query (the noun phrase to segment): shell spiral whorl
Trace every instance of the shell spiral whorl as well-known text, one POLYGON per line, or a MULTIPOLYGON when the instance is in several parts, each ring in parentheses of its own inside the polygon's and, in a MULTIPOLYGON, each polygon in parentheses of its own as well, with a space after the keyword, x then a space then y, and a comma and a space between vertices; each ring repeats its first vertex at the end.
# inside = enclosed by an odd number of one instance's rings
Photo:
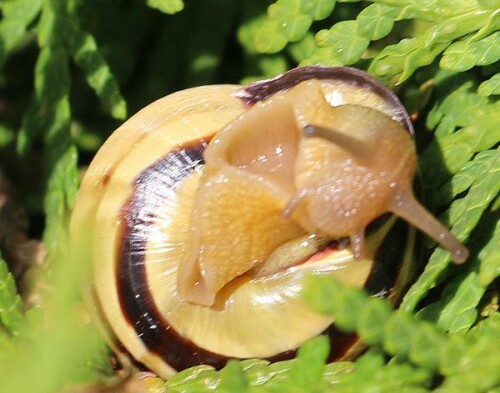
POLYGON ((416 164, 411 120, 394 93, 361 71, 346 67, 305 67, 243 88, 233 85, 202 86, 174 93, 147 106, 117 129, 99 151, 83 179, 71 225, 72 241, 79 263, 92 263, 92 283, 103 322, 132 357, 163 377, 197 364, 209 364, 220 369, 229 358, 266 358, 272 361, 290 358, 306 339, 322 333, 331 337, 331 361, 356 355, 360 348, 355 336, 338 333, 330 319, 315 312, 299 298, 304 274, 331 275, 375 293, 385 292, 396 301, 404 286, 412 256, 414 234, 406 224, 385 213, 392 212, 439 239, 444 246, 463 257, 466 251, 414 198, 410 188, 416 164))

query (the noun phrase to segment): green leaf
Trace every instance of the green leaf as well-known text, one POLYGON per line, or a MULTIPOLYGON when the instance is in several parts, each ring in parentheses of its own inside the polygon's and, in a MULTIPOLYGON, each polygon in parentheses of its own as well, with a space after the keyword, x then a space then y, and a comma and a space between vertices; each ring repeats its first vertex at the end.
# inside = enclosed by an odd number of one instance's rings
POLYGON ((440 63, 440 67, 448 70, 457 71, 465 71, 477 65, 488 65, 493 63, 500 59, 500 48, 497 44, 500 38, 500 31, 480 40, 472 42, 466 41, 459 41, 454 43, 447 48, 442 57, 440 63))
POLYGON ((274 53, 278 52, 284 48, 288 42, 286 38, 282 33, 279 27, 277 22, 273 20, 266 20, 261 23, 258 26, 254 31, 253 41, 253 45, 258 52, 263 53, 274 53))
POLYGON ((481 7, 482 8, 486 10, 492 10, 492 11, 500 9, 500 1, 498 0, 477 0, 478 3, 481 7))
POLYGON ((321 30, 316 36, 317 44, 321 47, 327 47, 331 49, 331 52, 340 63, 347 65, 353 64, 359 60, 369 45, 369 40, 361 35, 358 30, 360 24, 356 21, 344 21, 336 24, 329 30, 321 30))
POLYGON ((447 302, 440 312, 438 320, 438 325, 444 330, 453 333, 468 330, 472 325, 476 319, 478 314, 476 307, 481 299, 485 291, 485 287, 480 283, 477 272, 471 272, 464 278, 460 276, 458 280, 454 280, 448 284, 448 288, 455 292, 447 302))
POLYGON ((305 391, 314 391, 322 379, 326 360, 328 356, 330 347, 329 340, 326 336, 319 336, 310 340, 301 346, 290 370, 290 386, 295 388, 302 389, 305 391))
POLYGON ((17 146, 18 152, 22 154, 26 154, 36 139, 46 127, 50 127, 50 122, 52 118, 55 104, 68 96, 70 81, 67 58, 67 53, 63 48, 51 47, 45 47, 41 51, 38 57, 35 70, 35 90, 36 96, 34 101, 28 110, 23 116, 22 125, 18 135, 17 146))
MULTIPOLYGON (((399 312, 387 314, 384 310, 380 315, 385 314, 389 317, 382 321, 384 334, 371 335, 372 344, 382 344, 391 354, 410 358, 415 364, 430 369, 436 369, 440 363, 440 352, 446 341, 446 335, 432 324, 422 321, 411 315, 403 316, 399 312)), ((357 331, 360 324, 361 316, 365 308, 382 309, 377 304, 381 299, 370 298, 364 291, 342 284, 331 277, 316 277, 307 280, 303 294, 306 300, 310 302, 315 308, 334 318, 336 326, 345 331, 357 331)), ((381 329, 377 325, 382 320, 375 320, 373 329, 381 329)), ((363 323, 365 329, 367 323, 363 323)))
POLYGON ((46 164, 47 178, 46 194, 44 200, 44 208, 46 216, 46 225, 43 238, 50 255, 54 255, 67 245, 67 227, 70 211, 73 207, 78 187, 77 156, 77 151, 71 140, 70 131, 70 121, 71 117, 69 100, 64 98, 53 104, 54 113, 48 126, 45 131, 45 155, 44 160, 46 164))
POLYGON ((239 362, 234 360, 230 360, 226 365, 220 372, 221 380, 218 390, 229 393, 236 392, 234 393, 244 392, 248 392, 248 382, 245 375, 239 362))
POLYGON ((313 20, 313 19, 310 15, 300 13, 300 5, 298 0, 278 0, 277 2, 269 6, 268 10, 268 14, 271 19, 277 22, 280 34, 284 36, 286 40, 292 42, 297 41, 303 38, 309 29, 313 20))
POLYGON ((384 325, 391 313, 391 307, 384 300, 377 298, 366 304, 361 313, 359 320, 358 319, 357 331, 365 344, 376 344, 383 341, 384 329, 384 325))
POLYGON ((310 57, 304 60, 300 64, 301 66, 310 65, 315 65, 320 64, 324 66, 342 66, 345 64, 340 60, 336 56, 335 50, 331 47, 320 47, 313 51, 310 57))
POLYGON ((6 262, 0 257, 0 325, 7 329, 7 331, 13 335, 18 335, 24 319, 22 308, 22 302, 20 296, 18 295, 14 277, 9 270, 6 262))
POLYGON ((263 76, 267 78, 270 78, 287 71, 288 64, 286 60, 283 56, 277 55, 268 56, 262 57, 258 64, 263 76))
POLYGON ((461 127, 472 126, 477 123, 477 116, 483 116, 485 111, 491 106, 485 98, 475 93, 475 85, 472 81, 465 79, 463 83, 457 88, 452 90, 445 98, 438 101, 431 110, 426 123, 427 127, 431 129, 436 128, 435 133, 436 137, 442 137, 446 135, 451 134, 455 131, 457 127, 461 127))
POLYGON ((103 342, 103 336, 95 326, 83 321, 85 313, 81 303, 81 291, 87 280, 86 267, 78 264, 67 263, 72 259, 64 258, 52 264, 51 279, 51 291, 46 292, 43 308, 33 308, 26 313, 26 320, 20 335, 11 341, 9 352, 0 354, 0 371, 2 391, 13 392, 60 392, 68 387, 101 380, 110 374, 109 353, 103 342))
MULTIPOLYGON (((450 391, 459 391, 456 389, 462 389, 462 391, 481 392, 491 391, 489 389, 500 384, 500 379, 496 359, 498 356, 494 349, 500 347, 500 331, 496 325, 496 329, 485 329, 480 332, 478 330, 471 335, 466 336, 469 340, 465 344, 462 342, 459 348, 461 351, 460 356, 456 363, 456 367, 445 369, 447 377, 442 385, 443 389, 450 389, 450 391)), ((486 318, 494 321, 490 328, 494 327, 495 318, 486 318)), ((457 354, 460 353, 456 350, 451 352, 457 354)))
POLYGON ((450 184, 445 184, 439 191, 437 197, 433 199, 436 206, 443 206, 448 204, 452 201, 453 197, 466 191, 471 187, 475 180, 482 176, 484 173, 488 173, 492 168, 495 163, 497 154, 499 154, 494 150, 487 150, 476 155, 473 160, 468 162, 451 180, 450 184), (451 193, 449 190, 451 185, 451 193))
POLYGON ((64 48, 56 47, 46 47, 41 50, 38 58, 35 71, 35 88, 38 100, 41 101, 43 100, 45 105, 49 106, 46 110, 50 110, 51 103, 52 104, 60 100, 68 94, 70 83, 70 78, 67 57, 67 53, 64 48))
POLYGON ((54 48, 61 49, 65 48, 68 41, 71 37, 75 26, 75 21, 68 12, 68 9, 72 2, 52 1, 45 1, 43 4, 42 11, 38 27, 38 43, 41 48, 45 48, 49 47, 54 48))
POLYGON ((490 161, 490 167, 487 172, 482 173, 474 182, 466 196, 453 202, 450 209, 450 221, 454 231, 460 239, 466 238, 475 226, 483 213, 488 206, 498 194, 500 190, 500 150, 496 149, 496 154, 491 156, 490 161))
POLYGON ((385 333, 383 344, 384 349, 389 353, 399 357, 405 357, 410 351, 410 340, 416 333, 419 327, 413 324, 413 318, 410 314, 406 314, 402 312, 395 312, 387 322, 384 329, 385 333))
POLYGON ((273 378, 276 375, 270 372, 270 362, 265 360, 259 359, 248 359, 240 361, 241 367, 250 386, 261 386, 265 384, 273 378))
POLYGON ((46 228, 44 234, 44 242, 49 250, 52 254, 56 252, 67 244, 67 228, 69 217, 69 213, 75 201, 78 188, 77 155, 77 151, 75 145, 69 145, 61 154, 59 158, 54 163, 47 184, 47 191, 44 201, 44 205, 46 216, 46 228))
POLYGON ((76 64, 78 64, 86 74, 87 81, 94 90, 104 105, 114 118, 119 119, 124 119, 127 115, 126 103, 119 91, 118 85, 107 63, 99 51, 97 44, 93 36, 83 31, 76 31, 71 47, 71 51, 76 64))
POLYGON ((410 77, 416 69, 430 64, 434 61, 435 57, 445 49, 447 45, 443 43, 425 46, 422 40, 422 35, 414 39, 403 39, 398 44, 386 46, 374 59, 369 68, 369 72, 381 78, 388 80, 397 77, 397 84, 402 83, 410 77))
MULTIPOLYGON (((424 185, 427 190, 432 190, 430 201, 434 204, 434 190, 440 187, 454 174, 463 168, 475 153, 489 149, 500 141, 500 117, 496 116, 500 108, 500 102, 490 102, 485 98, 475 94, 470 95, 459 95, 444 106, 447 115, 442 115, 442 121, 448 121, 451 126, 450 130, 441 133, 445 135, 439 137, 431 143, 419 158, 423 175, 426 180, 424 185), (455 132, 449 133, 462 123, 465 127, 455 132), (446 109, 447 106, 452 107, 454 104, 455 108, 446 109)), ((435 199, 443 198, 436 195, 435 199)))
POLYGON ((297 63, 299 63, 304 60, 310 57, 313 53, 316 48, 314 37, 312 33, 307 33, 303 38, 303 39, 297 42, 293 43, 288 46, 288 50, 290 54, 297 63))
POLYGON ((184 2, 181 0, 147 0, 147 5, 152 8, 156 9, 167 14, 174 14, 183 10, 184 6, 184 2))
POLYGON ((306 280, 306 285, 308 289, 304 292, 304 297, 320 312, 334 316, 335 323, 339 328, 350 331, 355 329, 358 319, 358 314, 349 311, 360 309, 364 302, 365 295, 357 289, 353 287, 344 287, 336 281, 326 278, 316 279, 311 277, 306 280))
POLYGON ((361 34, 370 40, 377 40, 382 38, 389 34, 392 30, 394 25, 394 21, 397 15, 397 8, 375 3, 362 10, 357 17, 358 25, 358 29, 361 34))
POLYGON ((486 97, 492 95, 500 95, 500 73, 498 73, 494 75, 494 76, 487 80, 481 83, 478 89, 478 93, 481 95, 486 97))
POLYGON ((3 124, 0 124, 0 149, 8 145, 15 139, 15 135, 13 130, 9 127, 3 124))
POLYGON ((347 361, 338 361, 336 362, 329 363, 325 365, 324 376, 323 374, 325 380, 327 384, 332 385, 337 385, 339 381, 343 374, 350 373, 354 370, 354 363, 347 361))
POLYGON ((36 17, 39 13, 42 5, 43 0, 18 0, 11 2, 11 7, 5 7, 3 10, 2 20, 0 22, 0 66, 2 65, 7 57, 20 43, 25 36, 29 25, 36 17))
POLYGON ((23 116, 21 126, 17 136, 17 152, 21 155, 26 155, 30 149, 35 140, 41 132, 44 124, 46 120, 41 106, 39 102, 34 101, 23 116))
MULTIPOLYGON (((490 169, 476 178, 469 191, 465 197, 457 200, 452 203, 449 214, 453 232, 459 240, 463 240, 467 238, 480 219, 484 211, 497 195, 500 190, 500 154, 498 148, 493 156, 491 156, 490 169)), ((450 259, 449 254, 438 247, 432 254, 424 271, 418 278, 416 283, 412 286, 402 301, 401 308, 407 311, 414 310, 417 304, 429 289, 437 285, 440 279, 444 279, 441 275, 445 269, 450 259)))
POLYGON ((495 227, 493 235, 489 241, 480 252, 478 256, 480 261, 479 280, 481 284, 485 287, 492 283, 496 278, 500 276, 500 247, 498 247, 500 243, 500 220, 498 220, 495 227))
POLYGON ((440 371, 445 375, 449 375, 455 373, 460 367, 460 360, 463 355, 467 350, 471 343, 467 336, 462 334, 453 334, 449 336, 449 340, 443 348, 441 355, 442 355, 441 360, 440 371))
POLYGON ((447 19, 431 27, 422 34, 410 39, 403 39, 398 44, 386 46, 374 59, 369 69, 371 73, 387 80, 397 77, 396 85, 406 81, 418 68, 431 64, 437 56, 447 48, 453 40, 474 32, 480 29, 483 25, 485 19, 489 19, 491 15, 487 15, 483 12, 473 12, 457 16, 453 18, 447 19))
POLYGON ((400 8, 400 15, 397 20, 406 19, 418 19, 431 22, 437 22, 446 19, 451 19, 455 16, 479 11, 476 4, 467 0, 459 0, 452 2, 445 0, 428 0, 424 2, 417 0, 407 0, 403 1, 395 0, 374 0, 374 2, 394 7, 400 8))
POLYGON ((335 6, 336 0, 301 0, 301 4, 300 8, 301 12, 309 15, 315 20, 321 20, 326 18, 332 13, 335 6))
MULTIPOLYGON (((183 391, 184 386, 189 386, 195 383, 200 383, 199 380, 207 380, 209 375, 212 376, 216 373, 212 367, 207 365, 200 365, 182 371, 174 375, 166 381, 165 385, 169 389, 176 391, 183 391)), ((210 384, 211 380, 208 381, 210 384)))
POLYGON ((257 32, 267 19, 265 15, 258 15, 247 20, 239 26, 237 33, 238 42, 241 44, 244 49, 248 54, 255 55, 257 51, 254 44, 255 36, 257 32))

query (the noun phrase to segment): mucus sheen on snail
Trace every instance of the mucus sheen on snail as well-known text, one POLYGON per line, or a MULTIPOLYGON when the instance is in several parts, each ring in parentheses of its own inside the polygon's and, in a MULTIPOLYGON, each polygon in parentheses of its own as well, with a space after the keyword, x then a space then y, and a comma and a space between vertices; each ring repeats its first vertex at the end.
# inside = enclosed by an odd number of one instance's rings
POLYGON ((292 357, 297 347, 313 335, 326 334, 331 340, 331 360, 350 358, 361 351, 356 338, 336 331, 332 320, 311 310, 299 297, 303 275, 330 275, 373 292, 384 292, 396 302, 406 284, 414 247, 414 233, 397 216, 426 233, 447 249, 458 264, 467 258, 467 249, 415 199, 412 187, 417 162, 411 122, 396 95, 362 71, 350 68, 305 67, 243 88, 231 85, 205 86, 174 93, 146 107, 119 128, 100 149, 83 180, 71 226, 73 242, 82 264, 92 260, 95 297, 104 324, 126 351, 139 362, 163 377, 199 363, 221 368, 229 358, 265 358, 271 361, 292 357))

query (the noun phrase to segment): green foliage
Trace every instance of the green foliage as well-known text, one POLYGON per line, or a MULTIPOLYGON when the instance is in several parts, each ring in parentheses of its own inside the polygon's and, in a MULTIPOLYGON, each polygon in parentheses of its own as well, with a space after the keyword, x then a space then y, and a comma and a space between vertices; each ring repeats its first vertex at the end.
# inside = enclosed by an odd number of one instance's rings
MULTIPOLYGON (((372 4, 360 9, 356 18, 335 23, 330 29, 323 29, 316 33, 316 50, 301 59, 302 64, 353 65, 363 59, 370 59, 370 72, 378 77, 397 84, 404 82, 419 68, 430 64, 444 51, 440 64, 443 69, 458 71, 465 71, 476 65, 487 65, 496 62, 499 56, 498 45, 494 45, 500 23, 497 10, 493 6, 462 1, 451 6, 448 1, 436 0, 427 2, 374 0, 372 4), (382 50, 377 50, 375 44, 371 50, 370 44, 391 35, 397 22, 404 20, 423 21, 427 24, 411 33, 409 38, 405 38, 394 44, 385 46, 382 50)), ((324 10, 317 19, 305 10, 302 4, 308 2, 279 0, 268 8, 268 18, 263 19, 255 26, 253 46, 261 53, 274 53, 280 51, 290 42, 294 42, 304 37, 314 20, 324 19, 333 9, 335 1, 326 2, 324 10)), ((348 1, 354 3, 359 1, 348 1)))
MULTIPOLYGON (((397 84, 404 82, 419 68, 431 64, 434 60, 440 54, 456 40, 467 35, 480 36, 485 21, 494 25, 498 22, 498 15, 495 11, 485 14, 483 10, 479 9, 474 12, 467 12, 437 23, 415 37, 402 40, 397 44, 385 47, 373 60, 370 66, 370 71, 375 75, 387 80, 395 78, 397 84)), ((444 56, 440 64, 443 68, 462 71, 469 68, 461 68, 444 56)), ((481 64, 482 51, 478 56, 477 64, 481 64)), ((490 56, 484 56, 489 60, 490 56)), ((449 51, 448 56, 452 55, 449 51)))
POLYGON ((75 62, 83 69, 86 75, 88 83, 95 91, 104 105, 112 116, 117 119, 123 119, 127 116, 126 103, 119 92, 117 84, 115 79, 110 71, 109 67, 99 51, 94 37, 88 33, 78 30, 74 35, 70 48, 75 62))
POLYGON ((13 335, 19 334, 19 330, 23 320, 22 305, 20 297, 17 292, 16 285, 12 274, 11 274, 5 261, 0 258, 0 335, 4 330, 13 335))
POLYGON ((20 43, 24 37, 31 22, 33 21, 40 11, 43 1, 41 0, 25 0, 21 1, 11 2, 3 5, 2 10, 3 18, 0 23, 0 65, 3 65, 5 61, 11 53, 20 43))
POLYGON ((496 386, 500 381, 500 377, 495 367, 490 364, 495 362, 496 355, 490 350, 500 345, 500 335, 498 314, 485 320, 476 328, 490 327, 478 332, 446 334, 435 325, 401 311, 385 311, 385 317, 372 322, 372 328, 377 332, 374 334, 364 326, 363 315, 367 313, 373 313, 373 309, 380 308, 379 299, 373 299, 358 290, 345 287, 331 278, 321 278, 310 282, 305 295, 317 309, 332 316, 340 328, 349 331, 356 331, 362 339, 368 338, 372 344, 378 344, 389 354, 396 357, 386 365, 379 359, 378 370, 396 363, 410 362, 418 368, 411 373, 421 375, 422 379, 414 381, 424 383, 423 389, 430 381, 430 372, 438 373, 445 377, 441 388, 444 392, 456 385, 458 380, 462 379, 463 386, 471 387, 472 391, 485 391, 496 386), (343 317, 348 308, 350 316, 346 321, 343 317), (481 366, 486 368, 479 372, 481 366), (489 324, 497 327, 492 329, 489 324))
POLYGON ((44 293, 43 307, 29 310, 22 324, 19 335, 4 348, 0 358, 0 376, 2 380, 1 388, 7 391, 58 392, 70 386, 76 386, 90 382, 97 383, 111 377, 113 373, 109 359, 109 349, 104 341, 102 330, 92 323, 89 311, 81 302, 81 293, 84 283, 88 283, 87 276, 88 266, 76 266, 68 263, 69 257, 62 251, 59 243, 57 258, 51 257, 51 275, 48 279, 51 291, 44 293))
MULTIPOLYGON (((469 171, 470 166, 483 164, 478 166, 486 172, 477 172, 465 196, 454 201, 447 212, 452 229, 459 239, 464 240, 468 237, 480 220, 485 211, 493 200, 498 195, 500 188, 500 175, 499 170, 500 154, 498 149, 478 154, 473 162, 464 168, 464 172, 469 171)), ((443 279, 442 274, 446 267, 449 261, 449 255, 441 249, 436 249, 431 256, 424 272, 418 279, 415 285, 410 289, 401 307, 407 310, 413 310, 417 304, 429 289, 435 286, 439 281, 443 279)), ((460 173, 455 176, 463 177, 460 173)))
POLYGON ((304 343, 294 360, 272 363, 257 359, 229 362, 220 372, 205 365, 186 370, 164 382, 164 390, 174 392, 330 392, 364 392, 385 391, 418 392, 474 392, 499 391, 498 360, 494 348, 499 347, 498 278, 500 271, 500 228, 499 224, 500 158, 500 77, 498 72, 500 23, 499 0, 269 0, 263 1, 205 0, 201 2, 166 0, 86 2, 75 0, 0 0, 0 168, 5 168, 18 186, 20 202, 26 205, 34 222, 42 222, 31 231, 43 240, 50 254, 47 277, 50 288, 44 306, 26 313, 8 265, 0 259, 0 391, 54 392, 82 383, 97 383, 112 375, 105 346, 95 327, 82 322, 80 289, 87 273, 85 266, 73 266, 65 256, 68 218, 75 202, 79 176, 99 146, 121 120, 153 100, 172 91, 203 84, 247 82, 264 77, 272 77, 299 64, 350 65, 365 69, 395 90, 416 120, 415 127, 424 202, 472 251, 469 260, 463 266, 450 266, 449 254, 429 241, 424 241, 418 276, 396 312, 385 299, 369 298, 365 293, 325 278, 310 283, 304 297, 319 310, 333 317, 338 327, 357 334, 370 349, 355 361, 326 364, 328 341, 321 336, 304 343))
POLYGON ((335 5, 335 0, 279 0, 268 7, 268 18, 260 18, 252 27, 252 37, 251 46, 261 53, 274 53, 283 49, 288 42, 295 42, 301 40, 308 32, 313 21, 322 20, 329 16, 335 5))
POLYGON ((239 362, 233 361, 229 362, 225 368, 218 372, 207 366, 198 366, 180 373, 168 380, 165 385, 168 391, 179 393, 220 391, 241 392, 321 392, 326 388, 337 383, 339 376, 352 370, 354 366, 349 362, 341 362, 333 364, 324 364, 329 350, 329 344, 327 338, 323 336, 319 336, 305 343, 299 350, 296 359, 274 363, 258 359, 250 359, 239 362))
POLYGON ((165 13, 170 14, 174 14, 181 11, 184 7, 184 4, 182 0, 147 0, 147 4, 151 7, 159 10, 165 13))
POLYGON ((310 280, 305 292, 306 298, 320 311, 332 316, 336 321, 337 326, 344 330, 357 332, 364 342, 370 342, 374 347, 354 363, 342 362, 325 365, 324 361, 328 347, 327 339, 321 336, 305 343, 294 360, 271 364, 262 360, 231 361, 220 373, 208 367, 201 366, 182 372, 166 382, 167 391, 178 392, 208 392, 212 391, 267 392, 342 392, 403 391, 407 392, 452 391, 462 384, 471 392, 483 392, 496 386, 500 381, 495 365, 496 353, 490 349, 500 344, 500 319, 497 314, 484 320, 469 332, 446 334, 436 326, 417 317, 401 311, 392 311, 390 305, 384 300, 370 297, 358 289, 347 287, 332 279, 326 278, 310 280), (442 380, 438 387, 433 387, 433 381, 441 375, 442 380), (373 321, 366 316, 376 316, 373 321))
POLYGON ((497 73, 492 77, 488 80, 482 82, 478 89, 478 93, 484 96, 496 95, 500 95, 500 73, 497 73))
POLYGON ((477 41, 465 40, 455 42, 446 49, 440 62, 440 66, 444 69, 455 71, 466 71, 477 65, 488 65, 500 60, 500 49, 496 43, 500 37, 500 33, 497 32, 477 41))

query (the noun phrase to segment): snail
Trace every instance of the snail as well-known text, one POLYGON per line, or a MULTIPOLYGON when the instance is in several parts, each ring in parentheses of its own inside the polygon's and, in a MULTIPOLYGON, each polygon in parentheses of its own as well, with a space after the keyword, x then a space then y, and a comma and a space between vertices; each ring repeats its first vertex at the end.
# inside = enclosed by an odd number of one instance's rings
POLYGON ((91 263, 94 298, 103 322, 115 339, 114 349, 131 355, 136 361, 164 378, 193 365, 208 364, 221 369, 228 359, 263 358, 273 361, 291 358, 302 342, 321 333, 331 337, 331 361, 356 356, 361 347, 355 336, 338 332, 331 319, 312 310, 299 296, 304 275, 330 275, 378 294, 384 294, 396 303, 407 283, 415 245, 415 232, 406 222, 424 231, 450 251, 456 263, 465 261, 468 251, 416 201, 412 191, 416 162, 412 123, 395 94, 362 71, 350 67, 311 67, 296 68, 282 75, 244 87, 233 85, 203 86, 176 92, 151 104, 124 123, 100 149, 84 176, 71 222, 71 236, 78 263, 91 263))

